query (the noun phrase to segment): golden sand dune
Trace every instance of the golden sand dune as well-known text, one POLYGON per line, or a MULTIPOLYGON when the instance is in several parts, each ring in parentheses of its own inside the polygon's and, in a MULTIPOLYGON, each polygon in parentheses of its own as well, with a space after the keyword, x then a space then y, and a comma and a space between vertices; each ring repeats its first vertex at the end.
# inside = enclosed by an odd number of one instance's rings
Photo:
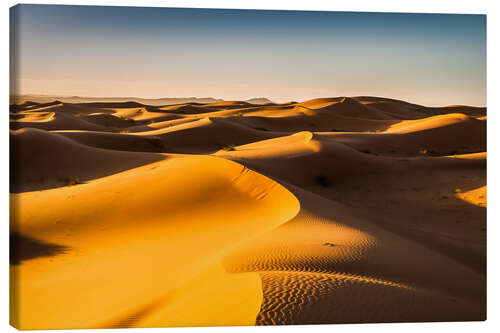
POLYGON ((79 130, 108 131, 113 130, 103 125, 97 124, 75 116, 58 112, 44 117, 43 119, 34 119, 29 117, 19 120, 10 121, 10 125, 11 129, 17 129, 29 127, 30 128, 36 128, 46 130, 79 130))
POLYGON ((88 122, 93 123, 99 125, 103 125, 108 128, 107 131, 111 130, 116 131, 116 129, 124 130, 129 128, 131 125, 135 125, 137 123, 134 119, 122 117, 118 117, 114 115, 107 113, 93 113, 86 115, 80 115, 79 118, 88 122), (113 129, 109 129, 110 126, 113 129))
POLYGON ((11 121, 20 122, 48 122, 54 119, 55 113, 56 112, 36 112, 22 111, 24 112, 15 113, 11 113, 10 116, 11 121))
POLYGON ((240 105, 234 105, 234 108, 230 105, 226 107, 218 105, 214 106, 211 104, 204 106, 199 106, 195 109, 191 108, 191 105, 187 105, 175 105, 164 107, 159 108, 159 110, 167 110, 172 113, 185 118, 194 119, 199 119, 209 117, 217 117, 236 116, 240 116, 268 108, 272 108, 272 106, 265 107, 249 105, 248 104, 240 105))
POLYGON ((220 118, 202 118, 195 121, 183 123, 175 126, 171 126, 144 132, 133 133, 133 135, 142 136, 153 136, 159 138, 164 144, 168 152, 205 153, 210 152, 214 152, 220 149, 232 149, 233 146, 250 142, 254 142, 277 136, 277 134, 263 132, 220 118))
POLYGON ((15 320, 20 328, 70 328, 122 326, 129 320, 131 326, 243 324, 252 324, 260 308, 260 282, 257 275, 228 275, 218 266, 221 258, 234 247, 278 226, 297 214, 299 203, 291 193, 275 182, 235 163, 212 157, 195 157, 179 156, 79 185, 50 190, 14 195, 12 205, 19 205, 11 231, 44 244, 56 244, 64 249, 62 254, 35 258, 12 267, 12 273, 19 283, 16 307, 23 310, 15 320), (196 316, 202 307, 207 312, 200 316, 196 316), (143 189, 138 192, 137 183, 143 189))
MULTIPOLYGON (((451 113, 453 114, 440 115, 417 120, 408 120, 397 123, 388 128, 384 133, 398 133, 403 134, 446 127, 446 131, 450 131, 450 128, 461 126, 460 130, 474 130, 479 131, 484 130, 484 122, 480 122, 466 115, 458 113, 451 113)), ((442 134, 455 134, 453 133, 446 133, 445 130, 441 130, 442 134)))
POLYGON ((171 113, 155 111, 153 112, 144 107, 138 108, 129 108, 123 109, 119 108, 109 109, 115 111, 114 116, 123 119, 138 121, 145 121, 149 120, 160 121, 171 120, 180 118, 179 116, 171 113))
POLYGON ((486 109, 463 106, 428 107, 387 98, 362 96, 325 98, 279 104, 258 105, 243 101, 217 101, 211 104, 192 103, 147 105, 133 100, 92 99, 92 103, 21 102, 11 106, 11 246, 11 323, 24 329, 338 323, 418 321, 485 320, 486 309, 486 109))
POLYGON ((152 131, 152 130, 165 128, 178 125, 195 121, 202 119, 203 117, 185 117, 177 119, 160 121, 152 121, 148 123, 141 125, 137 125, 131 126, 126 129, 129 133, 142 132, 152 131))

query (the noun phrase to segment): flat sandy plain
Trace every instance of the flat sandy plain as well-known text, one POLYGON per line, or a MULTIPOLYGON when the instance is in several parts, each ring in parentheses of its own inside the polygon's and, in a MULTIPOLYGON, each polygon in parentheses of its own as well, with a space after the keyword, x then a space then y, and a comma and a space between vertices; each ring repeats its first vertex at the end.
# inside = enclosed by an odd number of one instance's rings
POLYGON ((279 104, 254 104, 236 101, 166 105, 148 105, 134 101, 69 102, 51 101, 17 101, 10 106, 11 166, 11 324, 22 329, 297 324, 423 321, 461 321, 486 319, 486 109, 466 106, 427 107, 396 100, 374 97, 337 97, 279 104))

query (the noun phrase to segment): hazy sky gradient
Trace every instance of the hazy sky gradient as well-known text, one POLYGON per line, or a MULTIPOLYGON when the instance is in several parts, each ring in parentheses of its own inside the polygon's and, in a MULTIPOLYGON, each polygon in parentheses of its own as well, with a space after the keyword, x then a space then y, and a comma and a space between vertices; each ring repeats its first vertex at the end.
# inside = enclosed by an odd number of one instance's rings
POLYGON ((116 7, 23 5, 14 9, 17 19, 18 37, 17 76, 20 93, 91 96, 180 97, 215 97, 237 100, 264 96, 278 102, 333 96, 371 95, 396 98, 427 105, 460 104, 486 106, 486 17, 482 15, 458 15, 277 11, 116 7))

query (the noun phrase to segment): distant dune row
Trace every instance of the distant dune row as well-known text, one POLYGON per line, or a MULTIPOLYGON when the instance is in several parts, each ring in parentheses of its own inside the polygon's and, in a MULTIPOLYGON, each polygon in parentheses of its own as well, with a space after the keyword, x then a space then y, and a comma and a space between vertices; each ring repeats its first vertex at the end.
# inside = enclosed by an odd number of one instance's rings
POLYGON ((338 97, 277 104, 261 99, 238 101, 205 100, 176 104, 112 99, 88 100, 77 98, 71 101, 37 100, 16 101, 10 107, 11 181, 11 306, 11 323, 21 329, 296 324, 377 322, 485 320, 486 309, 486 108, 462 106, 432 108, 397 100, 375 97, 338 97))

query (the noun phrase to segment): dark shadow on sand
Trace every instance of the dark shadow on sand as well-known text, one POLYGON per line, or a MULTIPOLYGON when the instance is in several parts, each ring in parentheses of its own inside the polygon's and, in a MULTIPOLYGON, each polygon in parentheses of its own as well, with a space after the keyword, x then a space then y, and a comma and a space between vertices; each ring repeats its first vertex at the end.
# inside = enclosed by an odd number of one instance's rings
POLYGON ((15 232, 10 234, 10 244, 9 248, 10 256, 10 265, 20 265, 23 261, 43 257, 51 257, 64 253, 69 249, 68 247, 56 244, 43 242, 15 232))

